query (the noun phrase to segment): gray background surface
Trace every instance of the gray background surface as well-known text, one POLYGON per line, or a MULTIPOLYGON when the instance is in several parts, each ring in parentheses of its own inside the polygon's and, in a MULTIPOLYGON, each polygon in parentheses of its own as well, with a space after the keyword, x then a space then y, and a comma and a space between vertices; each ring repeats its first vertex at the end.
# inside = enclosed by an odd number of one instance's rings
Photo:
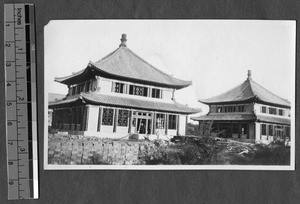
MULTIPOLYGON (((226 171, 222 170, 214 171, 128 171, 123 170, 97 171, 43 171, 43 120, 44 116, 43 109, 43 78, 44 38, 43 28, 51 19, 160 19, 164 18, 175 19, 222 19, 283 19, 296 20, 300 19, 300 3, 296 1, 251 1, 247 0, 231 1, 130 1, 123 0, 117 1, 104 1, 38 0, 20 1, 5 1, 5 3, 19 3, 24 2, 35 3, 36 9, 36 22, 38 93, 38 116, 39 126, 38 130, 39 146, 39 168, 40 196, 39 200, 11 201, 17 203, 144 203, 273 203, 297 203, 300 199, 300 179, 299 170, 290 172, 282 171, 226 171)), ((0 68, 0 94, 1 98, 0 103, 0 134, 1 138, 0 147, 0 203, 7 203, 6 149, 5 136, 4 69, 0 68)), ((299 141, 297 137, 299 133, 299 121, 296 125, 296 169, 299 161, 299 141)), ((298 121, 299 113, 299 94, 296 93, 296 121, 298 121)), ((296 68, 296 88, 299 89, 299 70, 296 68)), ((2 45, 0 51, 2 68, 3 66, 4 51, 2 45)), ((299 46, 299 35, 297 35, 297 51, 299 46)), ((1 14, 3 9, 3 1, 0 6, 1 14)), ((3 14, 0 20, 3 29, 3 14)), ((296 59, 297 63, 300 57, 298 52, 296 59)), ((3 44, 3 32, 1 32, 1 40, 3 44)), ((297 34, 300 29, 297 24, 297 34)))

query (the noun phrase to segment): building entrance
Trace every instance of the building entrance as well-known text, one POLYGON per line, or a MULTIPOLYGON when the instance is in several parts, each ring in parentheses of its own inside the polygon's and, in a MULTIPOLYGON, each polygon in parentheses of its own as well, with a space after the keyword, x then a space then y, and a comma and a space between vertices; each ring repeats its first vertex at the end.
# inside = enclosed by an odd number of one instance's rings
POLYGON ((152 132, 152 113, 146 112, 142 112, 134 111, 133 116, 133 125, 132 125, 135 129, 134 128, 135 133, 142 134, 151 134, 152 132))

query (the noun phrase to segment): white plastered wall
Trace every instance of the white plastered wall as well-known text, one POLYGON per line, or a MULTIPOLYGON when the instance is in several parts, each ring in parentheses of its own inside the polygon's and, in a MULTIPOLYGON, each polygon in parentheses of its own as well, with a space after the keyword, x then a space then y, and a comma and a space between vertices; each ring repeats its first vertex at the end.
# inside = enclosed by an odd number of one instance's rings
POLYGON ((186 133, 186 115, 179 115, 179 129, 178 131, 179 135, 185 135, 186 133))
POLYGON ((97 106, 91 105, 87 105, 88 109, 87 123, 88 122, 87 128, 87 132, 95 132, 97 131, 98 121, 99 107, 97 106))

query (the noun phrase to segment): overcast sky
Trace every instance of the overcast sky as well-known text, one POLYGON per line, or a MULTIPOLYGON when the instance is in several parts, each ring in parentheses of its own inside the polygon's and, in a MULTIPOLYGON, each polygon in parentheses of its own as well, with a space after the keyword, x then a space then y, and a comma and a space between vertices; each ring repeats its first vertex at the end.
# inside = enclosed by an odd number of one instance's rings
POLYGON ((279 96, 290 100, 294 100, 293 92, 295 80, 294 74, 295 70, 295 21, 273 21, 267 20, 263 21, 253 20, 249 21, 225 20, 93 20, 56 20, 50 22, 45 28, 45 76, 46 88, 49 92, 66 94, 67 90, 64 85, 54 82, 54 77, 59 77, 69 75, 86 67, 89 61, 95 62, 118 48, 122 32, 127 34, 127 47, 154 66, 178 78, 193 81, 193 86, 179 91, 176 96, 177 100, 195 107, 202 107, 205 114, 207 107, 197 102, 198 98, 206 98, 220 94, 242 83, 247 77, 247 70, 252 70, 252 76, 253 80, 279 96))

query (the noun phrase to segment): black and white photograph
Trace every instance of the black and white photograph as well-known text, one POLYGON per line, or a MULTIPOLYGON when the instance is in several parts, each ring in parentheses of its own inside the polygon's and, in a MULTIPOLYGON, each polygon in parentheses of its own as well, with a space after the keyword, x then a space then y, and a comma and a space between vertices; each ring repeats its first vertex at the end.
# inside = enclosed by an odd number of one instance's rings
POLYGON ((44 152, 44 166, 45 170, 74 169, 142 169, 207 170, 295 170, 295 60, 296 22, 289 20, 52 20, 44 27, 45 119, 44 152))

